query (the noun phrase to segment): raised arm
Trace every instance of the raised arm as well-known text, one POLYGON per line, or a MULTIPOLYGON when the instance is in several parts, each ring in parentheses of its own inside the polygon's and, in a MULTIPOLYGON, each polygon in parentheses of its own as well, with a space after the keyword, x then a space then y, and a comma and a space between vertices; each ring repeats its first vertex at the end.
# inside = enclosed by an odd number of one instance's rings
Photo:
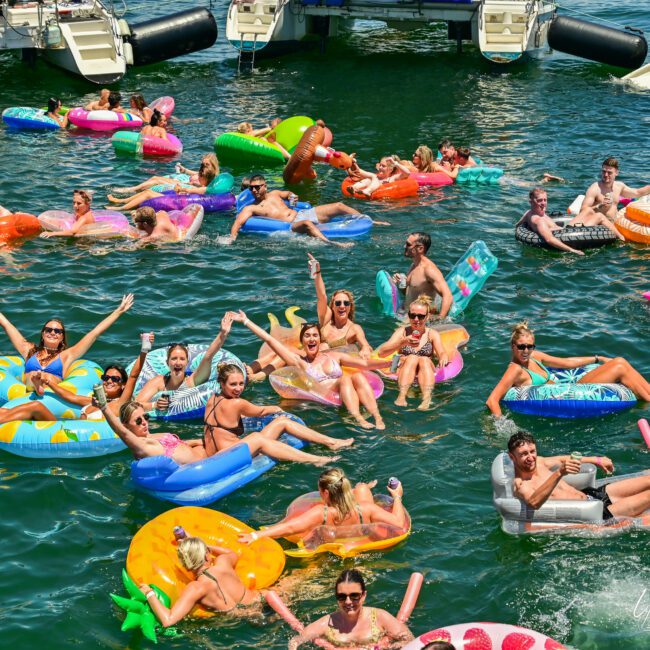
MULTIPOLYGON (((122 440, 126 445, 134 454, 138 458, 147 456, 148 446, 146 439, 141 438, 137 436, 124 426, 118 417, 108 408, 108 404, 105 404, 101 410, 107 422, 111 428, 122 440)), ((92 403, 97 405, 96 401, 92 403)))
POLYGON ((8 335, 10 341, 16 350, 22 357, 26 359, 28 354, 33 347, 33 344, 26 340, 16 327, 0 312, 0 324, 8 335))
POLYGON ((321 327, 332 320, 332 312, 328 304, 326 290, 320 267, 320 263, 315 259, 311 253, 307 253, 311 264, 315 264, 315 275, 314 280, 317 299, 317 310, 319 322, 321 327))
POLYGON ((273 337, 267 332, 248 319, 244 312, 241 309, 238 314, 232 312, 232 317, 235 322, 240 322, 246 326, 262 340, 268 344, 273 350, 288 365, 297 366, 304 370, 307 368, 308 364, 304 361, 300 355, 290 349, 281 342, 273 337))
POLYGON ((487 406, 493 415, 497 417, 501 417, 502 413, 500 405, 500 400, 504 397, 506 393, 515 383, 519 375, 520 367, 514 364, 509 364, 506 371, 486 401, 487 406))
MULTIPOLYGON (((139 376, 144 364, 147 355, 147 351, 142 351, 142 349, 133 366, 125 384, 122 394, 118 400, 116 400, 117 405, 119 406, 131 400, 139 376)), ((149 332, 151 345, 153 344, 155 336, 153 332, 149 332)))
POLYGON ((431 264, 432 265, 427 265, 425 273, 427 279, 433 286, 436 292, 441 295, 442 301, 440 312, 440 318, 446 318, 453 303, 453 297, 450 289, 441 272, 435 265, 431 264))
POLYGON ((223 316, 221 323, 221 329, 206 351, 198 367, 191 376, 195 387, 209 380, 211 372, 211 367, 215 354, 220 350, 229 334, 233 321, 232 314, 229 312, 223 316))
POLYGON ((621 191, 621 196, 628 198, 640 198, 649 194, 650 194, 650 184, 637 189, 628 187, 627 185, 623 184, 621 191))

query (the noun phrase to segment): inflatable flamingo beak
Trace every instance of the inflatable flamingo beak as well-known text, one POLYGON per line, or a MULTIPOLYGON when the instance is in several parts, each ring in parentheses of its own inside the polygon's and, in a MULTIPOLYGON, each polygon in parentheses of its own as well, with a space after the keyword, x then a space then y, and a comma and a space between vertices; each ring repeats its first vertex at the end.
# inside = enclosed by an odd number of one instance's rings
POLYGON ((339 152, 334 152, 333 155, 335 158, 339 158, 341 157, 341 153, 339 152))

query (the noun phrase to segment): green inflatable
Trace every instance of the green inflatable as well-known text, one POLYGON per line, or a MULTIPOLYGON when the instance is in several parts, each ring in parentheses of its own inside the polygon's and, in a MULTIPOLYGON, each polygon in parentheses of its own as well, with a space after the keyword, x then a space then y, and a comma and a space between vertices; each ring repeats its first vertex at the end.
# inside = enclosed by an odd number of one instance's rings
POLYGON ((215 151, 220 161, 227 164, 255 164, 261 166, 284 166, 286 161, 280 150, 272 143, 266 139, 271 134, 275 135, 276 140, 291 154, 299 142, 305 130, 315 124, 314 120, 305 116, 295 116, 282 121, 268 135, 263 138, 237 133, 230 132, 219 135, 215 140, 214 145, 215 151))

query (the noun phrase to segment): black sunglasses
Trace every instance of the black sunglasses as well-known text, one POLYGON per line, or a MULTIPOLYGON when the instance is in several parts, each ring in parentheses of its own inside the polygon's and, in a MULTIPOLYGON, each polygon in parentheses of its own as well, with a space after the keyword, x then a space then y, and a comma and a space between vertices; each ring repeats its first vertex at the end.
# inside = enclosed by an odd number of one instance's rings
POLYGON ((256 190, 261 188, 265 186, 266 185, 264 182, 263 184, 257 185, 251 185, 248 187, 252 190, 256 190))
POLYGON ((176 347, 180 347, 186 349, 188 348, 188 344, 184 342, 172 342, 174 343, 169 343, 167 346, 168 349, 172 349, 176 347))
POLYGON ((338 301, 334 301, 334 305, 338 307, 342 306, 346 306, 347 307, 351 305, 351 302, 348 300, 336 300, 338 301))
POLYGON ((101 376, 102 381, 107 382, 121 383, 123 382, 123 378, 119 375, 111 375, 105 374, 101 376))
POLYGON ((528 350, 532 350, 536 349, 536 345, 534 344, 518 344, 517 343, 516 348, 521 351, 528 350))
POLYGON ((418 314, 409 312, 408 315, 409 319, 412 319, 423 320, 427 318, 427 314, 418 314))
POLYGON ((345 602, 349 598, 353 602, 359 602, 364 594, 356 591, 355 593, 344 594, 342 593, 336 593, 336 597, 337 601, 341 602, 345 602))
POLYGON ((56 334, 60 335, 64 333, 64 330, 60 328, 50 327, 44 327, 43 330, 44 333, 49 333, 56 334))
POLYGON ((143 421, 149 421, 150 417, 146 412, 143 416, 138 416, 135 420, 135 425, 139 426, 143 424, 143 421))

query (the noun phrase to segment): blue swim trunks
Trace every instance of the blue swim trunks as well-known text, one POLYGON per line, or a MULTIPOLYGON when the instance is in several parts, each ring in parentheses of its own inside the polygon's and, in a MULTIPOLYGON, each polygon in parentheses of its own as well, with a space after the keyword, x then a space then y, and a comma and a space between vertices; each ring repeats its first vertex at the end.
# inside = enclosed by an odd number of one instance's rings
POLYGON ((293 220, 293 223, 297 223, 301 221, 309 221, 315 224, 320 224, 318 217, 316 213, 316 209, 312 207, 312 208, 305 210, 298 211, 293 220))

